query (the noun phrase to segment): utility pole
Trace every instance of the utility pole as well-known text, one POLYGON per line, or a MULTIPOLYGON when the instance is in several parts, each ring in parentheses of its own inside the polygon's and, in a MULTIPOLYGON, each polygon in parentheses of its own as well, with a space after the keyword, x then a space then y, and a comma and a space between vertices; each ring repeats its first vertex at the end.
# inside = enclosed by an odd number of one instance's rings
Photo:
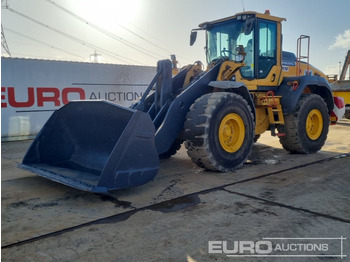
POLYGON ((6 40, 3 29, 3 27, 1 24, 1 45, 2 47, 11 58, 11 54, 6 40))
MULTIPOLYGON (((11 54, 5 37, 2 24, 1 25, 1 45, 2 47, 11 58, 11 54)), ((8 5, 7 0, 1 0, 1 9, 8 9, 8 5)))
POLYGON ((8 7, 8 5, 7 0, 1 0, 1 9, 7 9, 8 7))
POLYGON ((95 52, 95 53, 90 55, 90 61, 95 63, 99 63, 102 62, 102 55, 97 53, 96 49, 95 52))

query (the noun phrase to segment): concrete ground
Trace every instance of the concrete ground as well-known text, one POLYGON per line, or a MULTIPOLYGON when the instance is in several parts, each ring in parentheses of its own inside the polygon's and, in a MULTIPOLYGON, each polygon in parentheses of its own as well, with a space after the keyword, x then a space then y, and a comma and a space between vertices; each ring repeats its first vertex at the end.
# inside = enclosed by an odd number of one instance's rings
POLYGON ((17 167, 31 141, 2 143, 1 168, 2 189, 1 228, 2 261, 192 261, 350 261, 350 120, 342 119, 337 126, 331 126, 327 142, 320 152, 308 155, 290 154, 283 149, 276 138, 266 132, 254 146, 250 159, 240 170, 227 174, 205 171, 192 164, 183 147, 173 158, 161 161, 160 170, 154 181, 140 187, 114 192, 109 195, 100 195, 79 191, 48 180, 17 167))

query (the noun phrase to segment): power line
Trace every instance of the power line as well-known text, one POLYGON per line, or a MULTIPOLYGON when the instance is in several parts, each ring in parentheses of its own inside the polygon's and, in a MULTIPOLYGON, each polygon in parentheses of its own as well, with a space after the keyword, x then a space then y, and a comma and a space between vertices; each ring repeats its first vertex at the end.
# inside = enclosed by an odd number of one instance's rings
POLYGON ((157 59, 161 56, 151 51, 137 45, 131 42, 126 40, 121 37, 116 35, 105 29, 97 25, 86 20, 80 16, 70 11, 62 6, 51 0, 45 0, 48 2, 52 4, 56 7, 68 14, 79 20, 85 24, 106 35, 125 45, 134 49, 150 57, 157 59))
POLYGON ((79 56, 75 54, 60 48, 54 46, 33 38, 20 33, 5 27, 6 30, 14 34, 18 35, 22 37, 30 40, 41 44, 49 47, 60 51, 79 58, 84 59, 84 57, 79 56))
MULTIPOLYGON (((16 58, 33 59, 47 60, 62 61, 62 59, 60 59, 56 57, 45 54, 46 55, 39 55, 35 54, 35 55, 32 54, 28 55, 28 53, 24 53, 18 52, 14 51, 16 52, 12 52, 12 57, 16 58)), ((75 62, 77 61, 75 60, 70 60, 75 62)), ((63 60, 65 61, 67 61, 68 60, 63 60)))
POLYGON ((16 14, 39 25, 48 29, 64 36, 70 39, 75 42, 77 42, 94 50, 97 50, 101 52, 101 51, 119 60, 128 63, 132 62, 135 63, 139 63, 134 60, 121 56, 110 51, 96 46, 96 45, 82 41, 79 39, 66 33, 54 28, 39 21, 31 17, 19 12, 16 10, 12 8, 8 7, 7 10, 16 14))
MULTIPOLYGON (((125 30, 141 39, 146 42, 166 52, 171 53, 172 53, 172 52, 156 44, 151 41, 146 39, 137 33, 133 31, 125 26, 124 26, 119 23, 116 24, 121 27, 125 30)), ((48 1, 50 0, 46 0, 48 1)))
MULTIPOLYGON (((167 43, 153 35, 147 32, 141 28, 133 24, 130 25, 144 34, 148 35, 150 37, 155 39, 156 41, 161 42, 167 45, 167 43)), ((182 59, 183 60, 187 61, 190 65, 191 64, 194 62, 187 59, 189 58, 184 57, 180 55, 176 54, 177 57, 182 59)), ((154 44, 156 46, 164 51, 168 52, 168 54, 174 54, 174 50, 171 50, 165 49, 159 46, 154 44)), ((123 27, 122 25, 118 24, 119 25, 123 27)))

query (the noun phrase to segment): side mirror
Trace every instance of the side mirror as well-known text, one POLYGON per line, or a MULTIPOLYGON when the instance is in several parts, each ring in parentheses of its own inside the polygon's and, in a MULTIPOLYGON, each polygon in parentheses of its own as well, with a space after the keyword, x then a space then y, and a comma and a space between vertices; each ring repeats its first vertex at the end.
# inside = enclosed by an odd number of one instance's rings
POLYGON ((197 31, 193 31, 192 29, 190 37, 190 46, 191 46, 195 43, 197 36, 197 31))

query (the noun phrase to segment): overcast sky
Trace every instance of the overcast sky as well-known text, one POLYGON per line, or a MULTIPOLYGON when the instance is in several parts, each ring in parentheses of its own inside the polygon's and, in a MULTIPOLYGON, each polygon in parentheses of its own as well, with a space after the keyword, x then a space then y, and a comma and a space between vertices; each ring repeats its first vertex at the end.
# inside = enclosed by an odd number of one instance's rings
MULTIPOLYGON (((311 36, 310 63, 328 74, 339 74, 339 62, 343 63, 347 51, 350 47, 350 0, 176 0, 29 0, 2 0, 1 20, 8 46, 12 57, 24 57, 46 59, 54 59, 76 61, 89 61, 90 55, 96 52, 101 55, 103 63, 112 63, 148 65, 155 66, 158 59, 170 58, 170 54, 176 54, 181 66, 200 60, 205 63, 204 46, 204 34, 200 33, 194 46, 189 47, 189 35, 192 28, 196 28, 199 23, 226 17, 245 10, 261 12, 268 8, 272 15, 283 17, 287 19, 283 24, 283 50, 296 52, 296 39, 302 34, 311 36)), ((2 56, 6 54, 2 48, 2 56)))

